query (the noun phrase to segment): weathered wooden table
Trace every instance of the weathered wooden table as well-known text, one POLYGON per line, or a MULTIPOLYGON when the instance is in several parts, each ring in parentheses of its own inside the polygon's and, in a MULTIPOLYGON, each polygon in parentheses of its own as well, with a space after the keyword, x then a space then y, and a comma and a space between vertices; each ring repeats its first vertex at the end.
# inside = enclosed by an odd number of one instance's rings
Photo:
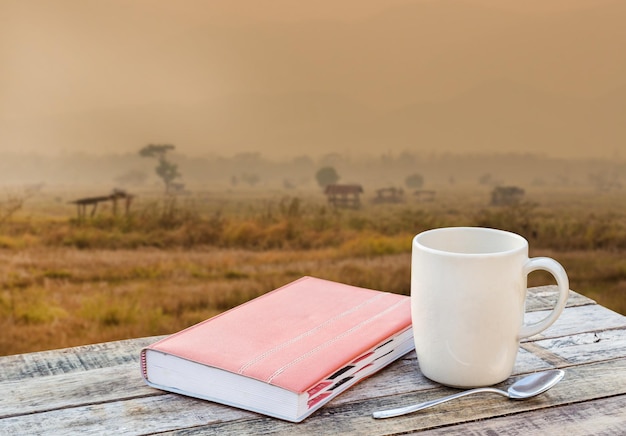
MULTIPOLYGON (((513 380, 526 373, 549 368, 563 368, 567 375, 556 387, 533 399, 515 401, 491 394, 469 396, 403 417, 376 420, 371 417, 371 411, 433 399, 457 391, 433 383, 421 375, 414 352, 350 389, 301 423, 295 424, 208 402, 159 391, 146 386, 141 379, 138 360, 140 348, 158 339, 154 337, 83 346, 67 349, 0 357, 0 435, 35 434, 219 434, 360 434, 369 435, 407 433, 423 430, 427 433, 464 434, 568 434, 626 434, 626 317, 611 311, 576 293, 572 293, 560 319, 543 334, 522 342, 513 380)), ((528 303, 528 320, 539 319, 553 303, 554 287, 531 288, 528 303)))

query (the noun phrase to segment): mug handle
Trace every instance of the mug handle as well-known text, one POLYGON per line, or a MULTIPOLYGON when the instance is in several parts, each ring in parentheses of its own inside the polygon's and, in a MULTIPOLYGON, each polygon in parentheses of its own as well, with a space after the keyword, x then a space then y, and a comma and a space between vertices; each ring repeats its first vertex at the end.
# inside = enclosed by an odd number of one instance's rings
POLYGON ((543 270, 548 272, 554 276, 556 280, 559 292, 559 296, 555 307, 546 318, 536 323, 528 325, 523 325, 519 334, 519 338, 526 338, 537 334, 544 330, 554 323, 560 315, 565 307, 569 292, 569 281, 565 270, 562 265, 552 258, 544 257, 536 257, 528 260, 524 266, 524 274, 527 275, 531 272, 537 270, 543 270))

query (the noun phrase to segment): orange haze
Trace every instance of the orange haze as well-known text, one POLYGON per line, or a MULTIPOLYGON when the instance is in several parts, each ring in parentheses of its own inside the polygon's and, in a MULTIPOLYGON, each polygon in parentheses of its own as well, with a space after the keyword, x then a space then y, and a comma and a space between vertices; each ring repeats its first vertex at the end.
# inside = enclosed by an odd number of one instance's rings
POLYGON ((180 151, 191 155, 260 152, 271 157, 336 152, 379 154, 392 151, 519 152, 578 158, 617 156, 626 138, 626 2, 619 0, 563 0, 515 2, 496 0, 329 0, 310 2, 286 0, 184 0, 175 2, 168 0, 0 0, 0 152, 132 152, 151 142, 175 144, 180 151))

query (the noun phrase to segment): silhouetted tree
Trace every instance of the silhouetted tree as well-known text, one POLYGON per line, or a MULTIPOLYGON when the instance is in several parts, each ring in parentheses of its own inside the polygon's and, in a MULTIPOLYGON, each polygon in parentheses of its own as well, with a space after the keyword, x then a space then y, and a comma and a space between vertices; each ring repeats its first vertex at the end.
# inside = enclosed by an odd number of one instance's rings
POLYGON ((152 157, 158 159, 158 164, 155 170, 156 174, 162 179, 165 185, 166 192, 170 193, 174 180, 182 176, 181 175, 178 170, 178 165, 175 164, 168 160, 167 155, 168 152, 175 149, 175 146, 170 144, 149 144, 141 149, 139 152, 140 156, 145 157, 152 157))
POLYGON ((320 187, 324 187, 328 185, 336 183, 339 179, 339 176, 337 172, 334 167, 327 166, 322 168, 317 171, 315 176, 318 183, 320 187))
POLYGON ((40 189, 30 189, 26 188, 28 189, 24 189, 23 193, 11 193, 7 194, 5 200, 0 200, 0 227, 6 222, 10 220, 23 206, 26 200, 35 194, 40 189))
POLYGON ((408 188, 413 189, 419 189, 423 186, 424 180, 423 176, 421 174, 415 173, 410 175, 405 178, 405 184, 408 188))

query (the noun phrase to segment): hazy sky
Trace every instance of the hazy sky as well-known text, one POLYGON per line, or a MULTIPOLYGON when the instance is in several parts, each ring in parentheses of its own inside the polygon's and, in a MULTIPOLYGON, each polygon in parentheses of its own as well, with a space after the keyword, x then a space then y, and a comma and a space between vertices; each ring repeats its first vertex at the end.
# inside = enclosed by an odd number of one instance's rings
POLYGON ((623 150, 626 135, 626 2, 622 0, 334 0, 330 1, 256 0, 0 0, 0 151, 93 152, 133 152, 148 143, 170 142, 186 154, 231 154, 252 151, 274 156, 347 152, 352 154, 435 150, 461 152, 490 151, 543 153, 554 156, 611 157, 623 150))

